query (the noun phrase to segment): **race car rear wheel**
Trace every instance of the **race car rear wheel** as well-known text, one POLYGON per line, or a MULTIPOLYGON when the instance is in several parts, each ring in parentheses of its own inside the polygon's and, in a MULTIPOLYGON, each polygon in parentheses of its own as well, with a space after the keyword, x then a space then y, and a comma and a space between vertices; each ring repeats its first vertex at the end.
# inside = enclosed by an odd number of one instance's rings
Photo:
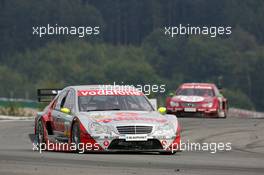
MULTIPOLYGON (((78 146, 80 143, 80 126, 78 122, 75 122, 73 125, 72 130, 72 134, 70 135, 72 135, 71 139, 72 143, 74 143, 78 148, 78 146)), ((78 151, 77 149, 76 151, 78 151)))
POLYGON ((37 141, 39 149, 41 146, 41 149, 43 149, 45 145, 44 144, 46 143, 45 139, 44 130, 44 126, 42 121, 40 119, 37 124, 37 141))

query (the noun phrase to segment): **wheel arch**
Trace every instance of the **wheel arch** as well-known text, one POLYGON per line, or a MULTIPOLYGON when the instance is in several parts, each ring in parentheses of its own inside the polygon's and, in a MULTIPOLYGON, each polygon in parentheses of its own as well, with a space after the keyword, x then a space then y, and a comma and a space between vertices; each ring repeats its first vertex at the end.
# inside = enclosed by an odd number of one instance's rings
POLYGON ((44 126, 48 134, 49 135, 53 135, 53 133, 51 121, 48 116, 47 114, 39 113, 38 113, 36 118, 35 119, 35 133, 36 135, 37 126, 39 121, 42 121, 43 122, 43 126, 44 126))

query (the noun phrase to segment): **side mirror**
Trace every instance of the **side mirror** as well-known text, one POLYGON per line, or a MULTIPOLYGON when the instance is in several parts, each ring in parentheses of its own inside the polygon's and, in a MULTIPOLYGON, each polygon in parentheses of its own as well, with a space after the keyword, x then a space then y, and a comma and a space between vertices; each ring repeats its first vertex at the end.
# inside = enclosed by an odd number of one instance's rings
POLYGON ((70 112, 71 112, 69 108, 63 107, 65 108, 61 108, 60 111, 66 114, 70 114, 70 112))
POLYGON ((158 109, 159 113, 164 115, 165 113, 166 115, 166 108, 164 107, 159 107, 158 109))

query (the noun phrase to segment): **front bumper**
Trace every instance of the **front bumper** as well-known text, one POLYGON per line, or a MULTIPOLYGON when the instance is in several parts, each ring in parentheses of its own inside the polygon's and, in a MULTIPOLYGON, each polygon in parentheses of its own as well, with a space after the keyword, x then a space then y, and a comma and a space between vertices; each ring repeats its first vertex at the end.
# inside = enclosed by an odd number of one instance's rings
POLYGON ((175 108, 171 107, 167 107, 167 113, 169 114, 173 114, 177 116, 178 117, 213 117, 217 116, 218 112, 218 109, 216 108, 193 108, 193 110, 191 111, 184 110, 187 108, 181 107, 177 107, 179 108, 173 107, 175 108))
POLYGON ((148 139, 143 141, 127 141, 123 136, 112 138, 94 138, 94 139, 101 147, 103 151, 126 151, 145 152, 150 152, 157 151, 159 152, 171 150, 171 145, 175 145, 180 143, 180 134, 178 134, 178 135, 171 138, 162 138, 152 137, 148 137, 148 139))
POLYGON ((148 151, 159 150, 159 151, 163 150, 163 147, 160 141, 156 139, 150 139, 146 141, 127 141, 124 139, 116 139, 112 140, 107 150, 114 150, 118 151, 122 150, 129 151, 148 151))
MULTIPOLYGON (((123 135, 106 136, 100 135, 102 136, 94 136, 89 134, 81 124, 81 142, 85 144, 89 143, 92 145, 98 144, 101 148, 96 151, 107 151, 111 152, 122 151, 145 152, 160 152, 169 151, 173 149, 174 151, 177 150, 175 147, 180 144, 181 137, 180 136, 180 128, 178 127, 176 134, 177 135, 171 135, 170 137, 166 136, 160 136, 154 135, 152 134, 148 135, 146 140, 134 141, 127 141, 123 135)), ((89 150, 87 151, 93 151, 93 149, 89 150)))

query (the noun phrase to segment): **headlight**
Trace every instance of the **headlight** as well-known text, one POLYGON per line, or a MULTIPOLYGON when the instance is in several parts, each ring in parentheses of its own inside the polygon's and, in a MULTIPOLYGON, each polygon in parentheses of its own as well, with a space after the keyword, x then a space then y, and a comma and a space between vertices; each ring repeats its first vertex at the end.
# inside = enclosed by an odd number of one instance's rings
POLYGON ((161 130, 166 131, 171 130, 172 129, 170 125, 167 123, 165 125, 161 125, 160 128, 161 130))
POLYGON ((202 103, 202 107, 207 107, 209 108, 213 107, 213 102, 208 102, 203 104, 202 103))
POLYGON ((173 125, 171 125, 168 123, 166 123, 166 124, 158 126, 156 129, 156 134, 160 135, 164 135, 175 134, 175 128, 174 130, 173 125))
POLYGON ((173 107, 178 107, 179 105, 179 103, 178 102, 170 101, 170 106, 173 107))
POLYGON ((95 135, 100 134, 109 134, 110 132, 110 128, 104 125, 102 125, 98 123, 92 123, 90 127, 90 131, 91 129, 92 134, 97 134, 95 135))

